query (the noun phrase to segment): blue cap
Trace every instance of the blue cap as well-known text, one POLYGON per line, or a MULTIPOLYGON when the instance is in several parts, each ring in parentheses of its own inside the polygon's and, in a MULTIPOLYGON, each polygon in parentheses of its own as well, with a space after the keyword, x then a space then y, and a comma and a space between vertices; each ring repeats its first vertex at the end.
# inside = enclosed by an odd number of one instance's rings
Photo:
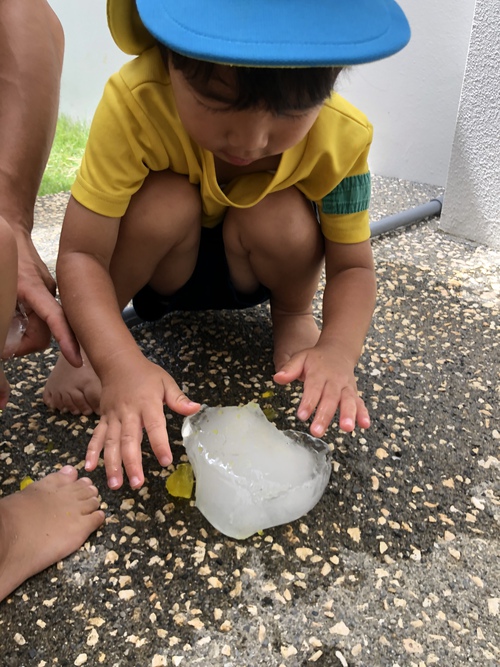
POLYGON ((390 56, 403 48, 410 40, 410 27, 402 10, 394 0, 108 0, 108 20, 113 37, 120 48, 128 53, 139 53, 150 45, 148 33, 177 52, 193 58, 234 65, 286 67, 348 65, 370 62, 390 56))

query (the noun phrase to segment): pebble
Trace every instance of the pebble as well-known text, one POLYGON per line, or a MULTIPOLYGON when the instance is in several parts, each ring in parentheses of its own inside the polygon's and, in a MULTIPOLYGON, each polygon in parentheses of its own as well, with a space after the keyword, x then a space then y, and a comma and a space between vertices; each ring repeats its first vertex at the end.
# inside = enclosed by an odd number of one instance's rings
POLYGON ((348 636, 350 632, 349 628, 346 625, 343 621, 340 621, 330 628, 330 632, 331 634, 335 634, 343 636, 348 636))

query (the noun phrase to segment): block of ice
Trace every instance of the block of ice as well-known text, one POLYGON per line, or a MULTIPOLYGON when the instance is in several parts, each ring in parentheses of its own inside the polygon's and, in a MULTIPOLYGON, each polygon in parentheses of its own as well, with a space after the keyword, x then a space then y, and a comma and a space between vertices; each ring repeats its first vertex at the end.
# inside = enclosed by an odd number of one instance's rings
POLYGON ((243 539, 260 530, 296 520, 311 510, 322 496, 330 477, 331 465, 328 446, 322 441, 307 434, 294 431, 279 431, 265 416, 257 404, 251 403, 241 407, 212 408, 205 406, 196 414, 185 419, 182 429, 183 442, 196 479, 196 505, 209 522, 222 533, 232 538, 243 539))

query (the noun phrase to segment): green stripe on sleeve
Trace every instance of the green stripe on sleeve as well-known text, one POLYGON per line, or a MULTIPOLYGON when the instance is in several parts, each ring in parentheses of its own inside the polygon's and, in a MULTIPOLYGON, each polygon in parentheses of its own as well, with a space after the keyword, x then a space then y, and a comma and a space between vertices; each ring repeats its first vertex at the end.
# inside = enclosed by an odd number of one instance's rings
POLYGON ((345 177, 336 188, 322 199, 322 211, 326 214, 333 214, 340 215, 357 213, 368 209, 370 201, 371 187, 371 174, 369 172, 360 175, 345 177))

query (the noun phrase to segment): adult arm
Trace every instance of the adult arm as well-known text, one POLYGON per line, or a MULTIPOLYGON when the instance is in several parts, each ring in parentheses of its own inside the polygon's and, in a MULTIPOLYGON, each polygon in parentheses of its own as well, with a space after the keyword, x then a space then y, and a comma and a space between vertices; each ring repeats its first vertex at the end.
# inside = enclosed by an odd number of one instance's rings
POLYGON ((49 344, 51 332, 59 342, 62 352, 75 367, 82 363, 77 343, 66 320, 62 309, 55 298, 55 282, 37 252, 31 238, 36 197, 53 141, 58 112, 60 80, 64 47, 64 37, 60 23, 46 0, 0 0, 0 213, 10 225, 16 239, 18 251, 18 300, 24 304, 29 317, 29 323, 18 353, 20 355, 45 348, 49 344))

